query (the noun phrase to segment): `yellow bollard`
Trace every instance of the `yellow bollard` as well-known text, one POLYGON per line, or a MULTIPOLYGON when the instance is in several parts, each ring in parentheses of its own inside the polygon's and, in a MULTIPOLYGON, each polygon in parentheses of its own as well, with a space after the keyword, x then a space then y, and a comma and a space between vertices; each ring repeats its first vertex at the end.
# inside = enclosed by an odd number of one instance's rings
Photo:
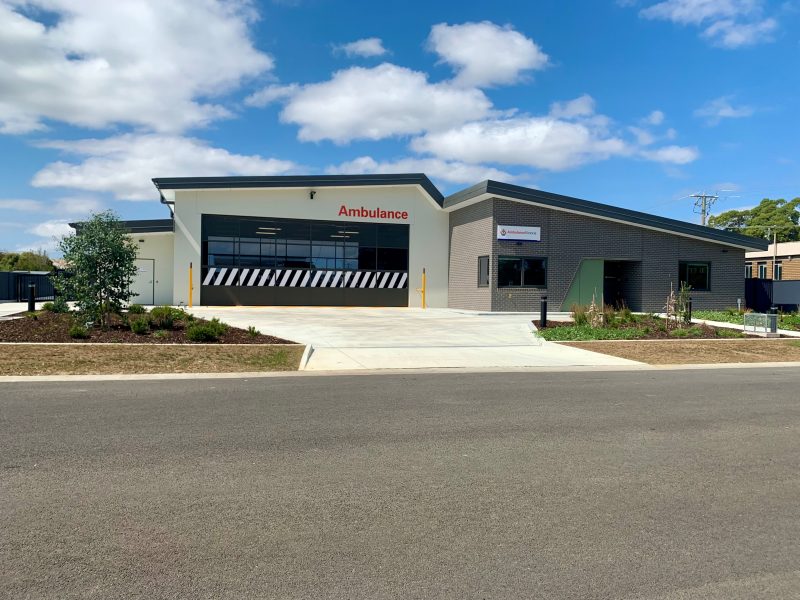
POLYGON ((193 305, 193 271, 192 262, 190 262, 189 269, 189 289, 188 306, 190 309, 193 305))
POLYGON ((426 307, 426 270, 427 269, 423 268, 422 275, 422 287, 415 290, 421 294, 421 306, 424 310, 426 307))

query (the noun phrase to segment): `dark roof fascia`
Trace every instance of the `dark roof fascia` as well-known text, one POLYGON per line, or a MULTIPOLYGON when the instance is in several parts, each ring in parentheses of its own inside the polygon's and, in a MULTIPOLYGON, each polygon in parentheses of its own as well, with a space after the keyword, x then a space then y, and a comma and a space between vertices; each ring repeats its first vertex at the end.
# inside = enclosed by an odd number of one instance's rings
POLYGON ((167 190, 228 188, 275 188, 298 187, 330 187, 363 186, 418 185, 438 204, 442 206, 445 197, 424 173, 406 173, 403 174, 328 175, 296 176, 248 176, 152 178, 153 182, 159 191, 167 190))
POLYGON ((449 209, 483 194, 506 197, 522 201, 607 219, 683 235, 704 239, 709 241, 753 249, 767 249, 769 241, 744 235, 632 210, 509 184, 488 180, 444 198, 443 208, 449 209))
MULTIPOLYGON (((141 220, 121 221, 120 223, 127 232, 135 234, 149 233, 174 232, 174 223, 173 219, 150 219, 148 220, 141 220)), ((72 228, 78 231, 82 224, 81 222, 69 223, 72 228)))

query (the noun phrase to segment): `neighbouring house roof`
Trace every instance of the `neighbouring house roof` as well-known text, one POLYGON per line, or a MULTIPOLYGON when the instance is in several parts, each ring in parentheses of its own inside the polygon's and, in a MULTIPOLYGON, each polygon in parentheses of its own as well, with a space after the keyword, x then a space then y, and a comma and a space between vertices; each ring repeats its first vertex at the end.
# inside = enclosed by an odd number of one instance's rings
POLYGON ((424 173, 405 173, 399 174, 328 175, 280 176, 246 176, 153 178, 152 180, 164 200, 163 190, 238 188, 312 188, 333 187, 419 185, 437 205, 442 206, 444 196, 424 173))
POLYGON ((486 180, 474 186, 446 197, 443 206, 445 210, 451 211, 460 209, 475 203, 497 197, 563 211, 575 213, 645 228, 750 250, 765 250, 768 244, 765 240, 641 212, 515 185, 490 180, 486 180))
MULTIPOLYGON (((800 257, 800 241, 794 242, 783 242, 777 244, 777 258, 792 256, 795 257, 800 257)), ((769 244, 767 250, 762 252, 749 252, 745 255, 747 259, 772 258, 775 254, 775 244, 769 244)))

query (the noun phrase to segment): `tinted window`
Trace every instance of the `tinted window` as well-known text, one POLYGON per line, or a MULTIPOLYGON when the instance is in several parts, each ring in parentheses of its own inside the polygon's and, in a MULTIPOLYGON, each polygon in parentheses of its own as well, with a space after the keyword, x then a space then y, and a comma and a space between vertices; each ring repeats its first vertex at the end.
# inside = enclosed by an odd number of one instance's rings
POLYGON ((482 256, 478 258, 478 287, 488 287, 489 283, 489 256, 482 256))
POLYGON ((538 257, 498 257, 498 287, 546 287, 546 259, 538 257))
POLYGON ((710 264, 698 262, 679 262, 679 284, 687 283, 693 290, 702 291, 706 291, 710 289, 710 264))

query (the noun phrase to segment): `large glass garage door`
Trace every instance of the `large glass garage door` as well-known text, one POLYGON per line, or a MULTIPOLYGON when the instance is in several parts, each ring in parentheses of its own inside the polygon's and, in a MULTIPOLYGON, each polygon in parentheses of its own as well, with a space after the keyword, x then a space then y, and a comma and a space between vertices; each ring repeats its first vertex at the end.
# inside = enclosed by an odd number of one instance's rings
POLYGON ((205 305, 323 305, 360 306, 408 306, 408 225, 256 218, 215 215, 202 215, 202 242, 201 303, 205 305))

